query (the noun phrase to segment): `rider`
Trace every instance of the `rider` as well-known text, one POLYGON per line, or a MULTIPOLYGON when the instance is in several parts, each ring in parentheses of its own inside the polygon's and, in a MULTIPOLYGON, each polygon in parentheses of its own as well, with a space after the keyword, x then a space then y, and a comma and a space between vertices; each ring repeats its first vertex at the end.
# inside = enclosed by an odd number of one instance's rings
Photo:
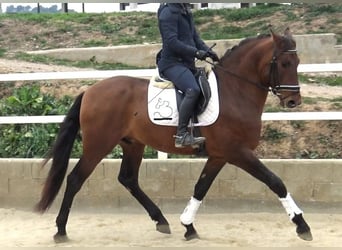
POLYGON ((207 46, 199 36, 196 30, 190 8, 190 4, 186 3, 166 3, 161 5, 158 11, 158 16, 159 28, 162 39, 162 50, 157 57, 157 64, 160 74, 173 82, 177 88, 183 92, 185 96, 179 108, 179 119, 177 131, 175 138, 175 147, 182 147, 192 145, 200 144, 205 141, 205 137, 194 137, 189 133, 187 128, 191 117, 194 111, 200 93, 200 89, 194 76, 196 71, 195 64, 195 58, 202 60, 209 57, 214 61, 218 61, 219 59, 216 53, 207 46))

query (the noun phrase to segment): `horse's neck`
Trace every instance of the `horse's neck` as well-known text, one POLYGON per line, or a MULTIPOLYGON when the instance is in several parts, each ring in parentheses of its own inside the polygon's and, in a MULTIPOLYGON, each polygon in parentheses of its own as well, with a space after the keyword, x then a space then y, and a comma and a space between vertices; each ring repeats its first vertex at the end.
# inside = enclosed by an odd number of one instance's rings
POLYGON ((221 96, 230 107, 234 110, 236 110, 236 106, 242 115, 247 114, 255 113, 257 116, 261 116, 264 108, 268 93, 267 91, 259 89, 258 87, 253 86, 249 83, 245 81, 241 80, 237 80, 233 77, 229 77, 225 83, 221 84, 220 88, 222 93, 221 96), (241 110, 240 107, 245 107, 241 110))
POLYGON ((222 90, 222 97, 227 98, 231 105, 245 107, 248 113, 253 111, 261 116, 267 97, 268 92, 261 87, 262 76, 262 72, 259 72, 261 67, 258 67, 265 55, 262 52, 252 51, 253 45, 251 45, 250 48, 246 48, 247 53, 243 54, 242 52, 232 55, 225 60, 222 65, 227 71, 223 71, 219 72, 219 78, 223 80, 220 87, 222 90), (232 74, 227 72, 232 72, 232 74))

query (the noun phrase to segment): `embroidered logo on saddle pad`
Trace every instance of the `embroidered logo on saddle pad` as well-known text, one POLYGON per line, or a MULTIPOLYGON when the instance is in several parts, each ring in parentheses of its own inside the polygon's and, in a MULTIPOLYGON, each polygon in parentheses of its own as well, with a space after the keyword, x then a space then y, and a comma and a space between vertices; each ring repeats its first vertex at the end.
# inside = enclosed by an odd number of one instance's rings
MULTIPOLYGON (((178 111, 176 97, 176 91, 172 82, 158 80, 160 76, 153 76, 150 81, 148 89, 148 112, 150 120, 155 124, 159 125, 172 126, 178 126, 178 111)), ((208 79, 211 91, 211 97, 206 108, 202 114, 198 115, 198 123, 192 124, 195 126, 207 126, 213 124, 217 120, 219 112, 219 105, 216 75, 212 72, 209 73, 208 79)))

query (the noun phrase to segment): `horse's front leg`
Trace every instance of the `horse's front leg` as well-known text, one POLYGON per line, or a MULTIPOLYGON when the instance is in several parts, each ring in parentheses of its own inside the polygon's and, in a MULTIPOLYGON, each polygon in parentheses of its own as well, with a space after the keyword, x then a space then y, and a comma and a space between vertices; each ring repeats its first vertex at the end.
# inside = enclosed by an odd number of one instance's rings
POLYGON ((203 199, 207 193, 210 187, 217 175, 223 167, 225 163, 224 161, 215 159, 213 158, 209 158, 206 163, 195 186, 194 193, 180 217, 181 223, 186 227, 186 232, 184 236, 186 240, 190 240, 195 238, 199 238, 199 237, 194 227, 193 223, 195 219, 196 214, 200 206, 203 199))
POLYGON ((303 217, 303 211, 298 207, 288 191, 282 180, 271 171, 256 157, 252 151, 247 151, 244 155, 240 157, 238 161, 233 164, 241 168, 268 186, 274 193, 278 195, 279 199, 286 211, 291 221, 297 226, 296 231, 298 235, 301 239, 310 241, 312 240, 312 236, 310 228, 306 222, 303 217))

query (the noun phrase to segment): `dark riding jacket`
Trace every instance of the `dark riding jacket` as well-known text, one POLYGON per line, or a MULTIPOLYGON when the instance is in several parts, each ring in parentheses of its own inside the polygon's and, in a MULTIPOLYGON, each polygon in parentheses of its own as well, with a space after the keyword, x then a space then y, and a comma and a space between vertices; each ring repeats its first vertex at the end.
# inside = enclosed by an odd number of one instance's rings
POLYGON ((162 50, 157 59, 158 70, 161 72, 170 67, 176 65, 181 64, 191 69, 195 68, 195 53, 199 50, 203 50, 207 51, 209 48, 200 38, 196 30, 191 12, 184 4, 178 3, 168 3, 161 6, 158 11, 158 16, 159 28, 162 39, 162 50))

